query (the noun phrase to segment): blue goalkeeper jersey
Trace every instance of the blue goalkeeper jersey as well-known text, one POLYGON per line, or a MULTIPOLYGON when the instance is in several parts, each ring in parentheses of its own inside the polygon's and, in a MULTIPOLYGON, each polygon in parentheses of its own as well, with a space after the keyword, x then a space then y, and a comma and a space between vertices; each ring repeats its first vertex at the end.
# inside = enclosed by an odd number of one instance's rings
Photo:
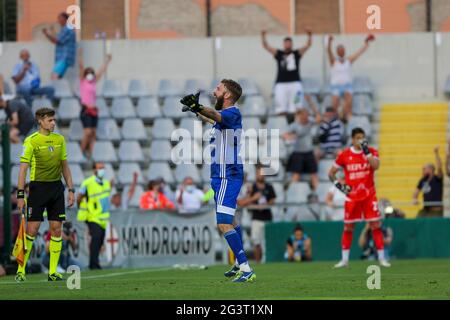
POLYGON ((235 106, 219 111, 223 119, 220 123, 216 122, 213 126, 211 133, 211 138, 210 142, 211 146, 211 178, 217 178, 233 180, 243 180, 244 174, 242 161, 240 155, 239 156, 242 130, 242 117, 239 108, 235 106))

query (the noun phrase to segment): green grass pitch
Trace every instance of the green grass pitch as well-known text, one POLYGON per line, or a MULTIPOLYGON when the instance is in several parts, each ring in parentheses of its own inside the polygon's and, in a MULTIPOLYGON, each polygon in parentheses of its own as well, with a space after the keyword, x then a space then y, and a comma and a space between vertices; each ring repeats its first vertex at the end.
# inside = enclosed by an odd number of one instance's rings
POLYGON ((230 299, 234 300, 245 299, 365 299, 450 299, 450 260, 396 260, 390 269, 381 268, 381 289, 368 290, 366 281, 370 275, 365 272, 372 262, 352 261, 349 268, 333 270, 331 262, 293 263, 273 263, 253 265, 258 279, 253 283, 234 283, 224 278, 223 273, 229 266, 214 266, 204 270, 183 270, 166 268, 132 269, 122 269, 81 272, 81 290, 68 290, 65 282, 47 282, 45 274, 28 275, 27 282, 18 284, 14 282, 14 276, 0 277, 0 299, 163 299, 230 299))

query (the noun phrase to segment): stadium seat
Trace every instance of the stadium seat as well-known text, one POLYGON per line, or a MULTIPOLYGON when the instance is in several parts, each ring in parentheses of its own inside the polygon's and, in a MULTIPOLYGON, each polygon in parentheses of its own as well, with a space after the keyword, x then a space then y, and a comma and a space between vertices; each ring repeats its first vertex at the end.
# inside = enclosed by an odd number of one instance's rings
POLYGON ((179 128, 188 131, 191 135, 192 138, 198 141, 202 141, 203 137, 203 130, 202 121, 192 118, 183 118, 181 120, 179 128))
POLYGON ((325 111, 327 107, 331 107, 332 105, 332 97, 331 93, 325 95, 322 102, 319 106, 319 110, 322 115, 325 111))
POLYGON ((145 160, 144 154, 142 149, 138 141, 129 141, 125 140, 127 141, 121 141, 119 147, 118 154, 120 161, 125 162, 144 162, 145 160))
POLYGON ((445 87, 444 86, 444 91, 446 95, 450 95, 450 75, 449 75, 446 80, 445 87))
POLYGON ((96 100, 96 106, 98 109, 99 113, 99 117, 100 119, 105 118, 110 118, 111 116, 110 110, 106 103, 105 99, 104 99, 101 97, 97 97, 96 100))
POLYGON ((55 97, 60 99, 63 98, 73 97, 73 93, 70 87, 68 80, 64 79, 58 79, 60 80, 53 81, 53 83, 52 84, 55 90, 55 94, 54 92, 55 97))
POLYGON ((153 139, 171 139, 172 132, 175 130, 175 126, 172 119, 168 119, 165 118, 161 119, 157 119, 155 120, 152 128, 151 133, 153 139))
POLYGON ((162 112, 165 117, 169 118, 178 119, 183 118, 188 116, 190 112, 182 112, 182 105, 180 102, 181 96, 170 96, 165 99, 162 108, 162 112))
POLYGON ((4 94, 8 94, 10 95, 14 94, 13 90, 12 90, 10 85, 8 81, 5 78, 4 80, 4 94))
POLYGON ((320 181, 329 181, 328 174, 329 171, 332 166, 333 166, 334 160, 328 159, 321 159, 318 164, 318 176, 320 181))
POLYGON ((253 116, 262 117, 266 116, 267 112, 267 109, 266 104, 263 97, 261 96, 250 96, 245 99, 244 105, 240 108, 243 116, 253 116))
POLYGON ((285 182, 286 178, 286 175, 285 168, 281 162, 278 162, 272 161, 270 165, 271 169, 265 169, 266 176, 265 177, 267 182, 285 182))
POLYGON ((320 82, 317 78, 311 77, 303 77, 302 80, 303 89, 305 94, 307 94, 317 96, 321 93, 321 87, 320 82))
MULTIPOLYGON (((34 106, 32 108, 32 114, 35 115, 36 111, 41 108, 43 108, 42 105, 38 104, 34 104, 34 106)), ((46 108, 50 108, 56 111, 54 112, 57 112, 57 110, 50 105, 48 106, 46 106, 46 108)))
POLYGON ((208 184, 210 183, 211 177, 211 168, 210 164, 205 164, 202 166, 201 173, 201 177, 203 181, 203 183, 208 184))
POLYGON ((272 116, 274 117, 269 117, 266 126, 268 130, 268 134, 272 136, 277 134, 275 133, 277 132, 272 132, 272 129, 279 129, 278 133, 279 131, 280 136, 288 130, 288 124, 287 120, 285 116, 272 116))
POLYGON ((196 79, 187 79, 185 82, 183 91, 183 95, 186 95, 193 94, 200 91, 202 93, 201 96, 202 97, 206 91, 206 89, 205 85, 198 80, 196 79))
POLYGON ((23 147, 21 143, 13 144, 12 142, 10 145, 10 159, 12 164, 20 164, 20 159, 23 149, 23 147))
POLYGON ((109 181, 116 180, 116 175, 112 165, 110 164, 112 163, 106 163, 104 164, 105 168, 105 178, 109 180, 109 181))
POLYGON ((352 103, 352 113, 355 115, 362 115, 371 116, 373 112, 372 100, 371 100, 369 95, 365 94, 356 94, 353 96, 352 103))
POLYGON ((118 182, 123 185, 130 184, 132 184, 133 180, 133 176, 136 171, 138 175, 138 183, 144 183, 144 178, 140 167, 138 163, 130 162, 132 163, 120 163, 119 168, 117 175, 118 182))
MULTIPOLYGON (((283 204, 285 200, 285 193, 284 189, 283 184, 278 182, 273 182, 275 183, 271 183, 274 189, 276 196, 275 200, 275 204, 283 204)), ((279 206, 275 206, 271 208, 273 218, 272 222, 279 222, 284 220, 284 212, 283 207, 279 206)))
POLYGON ((163 98, 169 97, 172 96, 182 96, 183 94, 183 90, 179 90, 181 89, 175 85, 172 80, 166 79, 161 79, 159 83, 158 92, 158 97, 163 98))
POLYGON ((258 131, 263 128, 263 127, 259 118, 257 117, 244 117, 242 118, 242 122, 243 130, 246 130, 253 129, 257 132, 255 133, 258 134, 258 131))
POLYGON ((75 119, 70 122, 69 128, 69 132, 68 134, 69 140, 74 141, 81 141, 81 140, 83 136, 83 127, 81 121, 82 120, 75 119))
POLYGON ((101 92, 101 95, 106 98, 115 98, 125 96, 124 90, 123 89, 120 83, 116 80, 110 79, 106 79, 103 84, 101 92))
POLYGON ((174 175, 177 183, 181 183, 186 177, 191 177, 196 184, 200 183, 201 179, 199 171, 195 165, 193 164, 179 164, 175 169, 174 175))
MULTIPOLYGON (((19 176, 19 171, 20 165, 13 165, 11 169, 11 186, 13 187, 17 187, 18 180, 19 176)), ((30 180, 30 170, 27 170, 27 173, 26 182, 29 182, 30 180)), ((4 170, 0 170, 2 173, 3 171, 4 170)))
POLYGON ((190 163, 199 164, 203 163, 203 151, 198 141, 194 140, 187 139, 187 140, 183 139, 176 144, 173 148, 172 156, 172 160, 175 164, 178 163, 190 163))
POLYGON ((291 203, 301 204, 302 203, 306 203, 308 194, 311 192, 309 185, 305 182, 294 182, 289 185, 289 186, 287 190, 286 197, 286 202, 291 203))
POLYGON ((113 119, 99 119, 97 129, 96 131, 97 139, 102 140, 108 140, 112 141, 117 142, 121 140, 121 136, 119 128, 115 120, 113 119))
POLYGON ((269 159, 279 159, 283 161, 287 159, 287 148, 285 143, 283 139, 278 139, 275 137, 271 137, 271 139, 263 139, 265 140, 260 139, 258 151, 259 151, 259 159, 264 162, 269 159), (275 150, 276 146, 278 140, 278 150, 275 150))
POLYGON ((150 146, 149 155, 150 159, 154 161, 171 161, 172 159, 172 147, 169 141, 167 140, 153 140, 150 146))
POLYGON ((73 98, 65 98, 61 99, 57 110, 59 120, 64 121, 62 122, 67 122, 71 120, 78 119, 80 116, 81 107, 79 102, 78 99, 71 97, 73 98))
POLYGON ((242 88, 242 94, 243 96, 260 95, 260 92, 258 87, 256 83, 253 79, 247 78, 239 78, 238 81, 242 88))
POLYGON ((142 142, 144 142, 148 140, 148 139, 144 124, 142 120, 138 118, 134 118, 134 119, 129 118, 124 120, 121 131, 123 139, 130 140, 138 140, 142 142))
POLYGON ((52 103, 48 98, 40 97, 42 98, 34 98, 32 101, 32 109, 33 115, 34 115, 37 109, 44 108, 53 108, 52 103))
POLYGON ((81 150, 80 146, 78 142, 66 142, 66 148, 68 156, 68 159, 69 163, 73 163, 82 164, 86 163, 86 159, 83 154, 81 150))
POLYGON ((85 178, 82 170, 79 164, 75 163, 69 163, 69 167, 71 172, 74 186, 77 187, 81 186, 82 183, 85 178))
POLYGON ((371 137, 371 125, 369 120, 367 116, 352 116, 349 121, 347 127, 347 135, 350 136, 351 134, 352 129, 358 127, 362 128, 365 132, 367 137, 371 137))
MULTIPOLYGON (((129 207, 132 208, 139 208, 140 200, 141 195, 144 193, 144 188, 139 184, 135 186, 135 191, 129 203, 129 207)), ((123 193, 124 195, 128 195, 129 190, 130 186, 128 185, 124 187, 123 193)))
POLYGON ((246 180, 250 182, 255 182, 256 180, 256 168, 254 164, 244 164, 244 172, 246 175, 246 180))
POLYGON ((153 121, 155 118, 159 118, 163 116, 160 107, 156 98, 154 97, 144 97, 139 99, 136 109, 138 117, 147 122, 149 121, 153 121))
POLYGON ((94 145, 93 153, 92 157, 95 162, 117 162, 118 158, 115 150, 113 144, 109 141, 97 141, 94 145))
POLYGON ((359 94, 357 93, 365 94, 369 94, 367 95, 373 96, 373 86, 371 81, 369 77, 363 76, 358 76, 353 78, 353 90, 354 94, 359 94))
POLYGON ((114 98, 112 103, 111 110, 111 116, 120 121, 121 121, 127 118, 135 118, 136 114, 135 109, 130 98, 126 97, 117 97, 119 98, 114 98))
POLYGON ((166 162, 151 162, 147 171, 147 175, 146 176, 148 180, 152 180, 156 179, 160 177, 164 177, 164 179, 168 184, 172 184, 175 183, 175 179, 174 179, 172 171, 170 168, 169 164, 166 162))
POLYGON ((333 183, 329 182, 320 182, 318 186, 316 191, 320 202, 323 203, 325 202, 328 191, 333 187, 333 183))
POLYGON ((128 90, 128 95, 132 98, 138 98, 147 97, 152 95, 149 89, 147 84, 144 80, 138 79, 131 79, 129 83, 128 90))

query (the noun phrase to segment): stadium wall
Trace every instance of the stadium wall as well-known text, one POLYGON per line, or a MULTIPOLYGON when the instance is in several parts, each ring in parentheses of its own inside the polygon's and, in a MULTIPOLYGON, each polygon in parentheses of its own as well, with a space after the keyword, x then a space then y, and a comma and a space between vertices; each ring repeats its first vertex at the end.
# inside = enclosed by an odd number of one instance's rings
MULTIPOLYGON (((450 228, 450 219, 442 218, 419 218, 417 219, 388 219, 384 221, 385 226, 390 226, 393 230, 393 240, 391 248, 391 257, 402 259, 429 258, 450 258, 450 234, 448 231, 450 228)), ((305 232, 312 240, 312 248, 313 260, 317 261, 324 260, 339 260, 341 252, 341 238, 343 226, 343 222, 301 222, 305 232)), ((287 238, 291 235, 296 223, 281 222, 266 224, 265 234, 266 234, 266 262, 283 261, 287 238)), ((357 244, 359 236, 364 225, 363 223, 357 223, 355 229, 350 257, 352 259, 360 259, 361 251, 357 244)))

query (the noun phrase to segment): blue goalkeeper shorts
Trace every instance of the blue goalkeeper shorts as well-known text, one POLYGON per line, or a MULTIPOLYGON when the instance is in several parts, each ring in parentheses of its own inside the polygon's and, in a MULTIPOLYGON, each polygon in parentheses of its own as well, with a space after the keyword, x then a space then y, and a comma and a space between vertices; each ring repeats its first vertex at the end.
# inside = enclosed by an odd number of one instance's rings
POLYGON ((218 178, 211 178, 211 186, 214 191, 214 197, 216 204, 216 216, 217 224, 233 224, 234 216, 236 210, 237 204, 237 198, 240 192, 243 182, 243 180, 234 180, 218 178))

